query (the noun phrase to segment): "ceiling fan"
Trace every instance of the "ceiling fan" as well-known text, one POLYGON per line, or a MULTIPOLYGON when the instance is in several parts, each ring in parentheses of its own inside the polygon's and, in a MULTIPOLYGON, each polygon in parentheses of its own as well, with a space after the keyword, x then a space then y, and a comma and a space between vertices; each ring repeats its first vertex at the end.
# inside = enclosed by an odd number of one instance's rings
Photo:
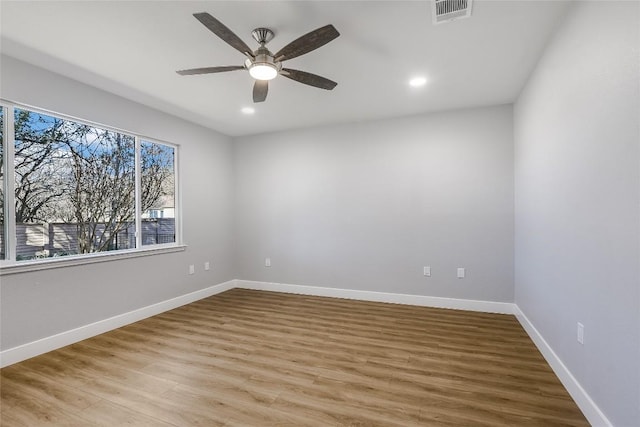
POLYGON ((327 25, 305 34, 287 45, 274 54, 265 46, 274 36, 274 32, 267 28, 258 28, 252 31, 252 37, 261 45, 254 51, 227 27, 207 12, 193 14, 193 16, 212 32, 235 49, 247 56, 244 65, 234 66, 221 66, 190 69, 176 71, 180 75, 190 75, 216 73, 246 69, 255 80, 253 91, 253 102, 264 102, 268 92, 268 81, 280 75, 301 83, 323 89, 331 90, 338 84, 326 78, 307 72, 283 67, 282 62, 310 52, 328 43, 340 35, 333 25, 327 25))

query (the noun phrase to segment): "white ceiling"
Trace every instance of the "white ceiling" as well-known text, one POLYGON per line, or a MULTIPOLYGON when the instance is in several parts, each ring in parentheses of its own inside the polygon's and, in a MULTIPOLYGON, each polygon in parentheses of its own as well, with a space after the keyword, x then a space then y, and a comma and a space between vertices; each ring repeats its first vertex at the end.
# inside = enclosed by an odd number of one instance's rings
POLYGON ((233 136, 253 134, 295 128, 399 116, 458 108, 509 103, 515 100, 553 31, 567 9, 569 1, 498 1, 474 0, 472 17, 436 26, 432 25, 430 1, 49 1, 0 1, 0 29, 2 53, 6 54, 233 136), (208 12, 220 20, 252 47, 258 47, 249 34, 256 27, 270 27, 277 35, 267 46, 274 52, 299 36, 329 23, 337 28, 342 36, 317 50, 287 62, 285 66, 318 74, 339 83, 333 91, 321 90, 280 77, 271 82, 267 102, 253 105, 252 100, 252 80, 245 70, 210 75, 178 76, 174 70, 219 65, 242 65, 244 56, 219 39, 191 15, 197 12, 208 12), (426 75, 429 84, 418 90, 408 87, 408 79, 415 75, 426 75), (247 116, 239 111, 246 106, 255 106, 255 115, 247 116))

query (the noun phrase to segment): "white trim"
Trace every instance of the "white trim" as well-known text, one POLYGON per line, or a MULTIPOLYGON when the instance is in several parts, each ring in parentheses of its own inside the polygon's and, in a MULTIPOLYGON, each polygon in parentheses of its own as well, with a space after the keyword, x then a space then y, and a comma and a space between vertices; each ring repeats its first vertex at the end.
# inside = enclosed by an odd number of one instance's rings
POLYGON ((516 317, 554 372, 583 413, 592 426, 613 427, 613 425, 595 403, 562 361, 531 322, 521 310, 518 306, 514 304, 516 317))
POLYGON ((134 258, 145 256, 177 252, 183 251, 188 247, 185 245, 167 244, 165 245, 151 245, 133 249, 126 250, 110 251, 80 255, 73 255, 62 257, 52 257, 36 260, 18 261, 6 262, 0 263, 0 276, 19 273, 31 272, 56 268, 66 267, 111 261, 134 258))
POLYGON ((178 206, 178 209, 174 209, 174 219, 175 241, 180 244, 184 244, 183 237, 183 219, 182 208, 183 204, 182 195, 182 184, 181 173, 182 167, 180 166, 181 146, 176 144, 174 147, 174 208, 178 206))
POLYGON ((235 281, 231 280, 226 282, 138 309, 89 324, 45 338, 12 348, 0 352, 0 367, 4 367, 77 342, 109 331, 158 314, 228 290, 234 288, 235 281))
POLYGON ((4 217, 5 221, 4 230, 5 234, 4 243, 5 259, 10 260, 16 259, 17 241, 16 233, 15 200, 15 124, 15 112, 13 107, 6 107, 3 123, 4 145, 4 165, 4 217))
POLYGON ((594 426, 613 427, 611 423, 517 305, 512 303, 497 302, 390 293, 332 288, 234 279, 226 282, 103 320, 0 352, 0 367, 4 367, 56 349, 161 313, 222 292, 236 288, 289 293, 410 305, 508 314, 515 315, 522 326, 590 423, 594 426))
POLYGON ((507 314, 515 315, 518 320, 561 382, 588 420, 593 426, 614 427, 583 388, 516 304, 510 303, 472 300, 403 294, 376 292, 309 286, 242 280, 236 280, 236 287, 240 288, 340 298, 443 308, 507 314))
POLYGON ((460 299, 417 295, 391 293, 344 289, 310 286, 243 280, 236 280, 236 287, 246 289, 261 290, 308 295, 360 300, 431 307, 466 310, 506 314, 514 314, 514 304, 510 303, 475 300, 460 299))
MULTIPOLYGON (((141 193, 141 182, 142 178, 141 165, 141 139, 137 134, 134 137, 134 174, 135 178, 134 189, 135 211, 135 248, 142 248, 142 216, 141 193)), ((116 239, 117 241, 117 234, 116 239)))

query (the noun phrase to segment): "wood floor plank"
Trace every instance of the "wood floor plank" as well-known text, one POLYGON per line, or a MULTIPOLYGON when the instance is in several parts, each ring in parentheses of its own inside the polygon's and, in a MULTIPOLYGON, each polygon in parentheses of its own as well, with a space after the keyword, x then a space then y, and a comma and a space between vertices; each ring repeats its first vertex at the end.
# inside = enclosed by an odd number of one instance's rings
POLYGON ((86 394, 78 389, 59 382, 54 382, 36 372, 25 369, 12 369, 8 367, 2 376, 3 388, 4 393, 6 393, 4 401, 14 399, 14 402, 21 402, 21 395, 29 395, 36 399, 61 408, 71 412, 84 409, 97 402, 99 399, 86 394))
POLYGON ((588 423, 514 316, 246 290, 234 289, 0 370, 1 422, 3 426, 75 425, 216 426, 587 426, 588 423))
POLYGON ((144 415, 140 412, 134 411, 122 406, 110 402, 102 399, 96 403, 85 409, 80 412, 79 416, 86 421, 85 425, 111 427, 116 426, 132 426, 165 427, 170 427, 175 426, 160 420, 160 419, 144 415))

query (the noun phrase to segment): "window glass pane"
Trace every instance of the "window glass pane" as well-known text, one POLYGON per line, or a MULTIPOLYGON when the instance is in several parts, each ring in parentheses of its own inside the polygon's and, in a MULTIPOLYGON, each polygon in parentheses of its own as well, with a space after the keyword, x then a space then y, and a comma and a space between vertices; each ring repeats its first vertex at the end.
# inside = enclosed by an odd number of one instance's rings
POLYGON ((169 243, 175 242, 175 183, 174 164, 175 148, 167 145, 143 141, 141 141, 141 200, 142 222, 142 245, 169 243))
POLYGON ((134 137, 23 109, 15 109, 15 176, 16 234, 17 240, 16 259, 19 260, 135 248, 135 188, 134 137))
POLYGON ((4 216, 4 110, 0 105, 0 259, 5 260, 5 241, 6 243, 4 224, 5 223, 4 216))

